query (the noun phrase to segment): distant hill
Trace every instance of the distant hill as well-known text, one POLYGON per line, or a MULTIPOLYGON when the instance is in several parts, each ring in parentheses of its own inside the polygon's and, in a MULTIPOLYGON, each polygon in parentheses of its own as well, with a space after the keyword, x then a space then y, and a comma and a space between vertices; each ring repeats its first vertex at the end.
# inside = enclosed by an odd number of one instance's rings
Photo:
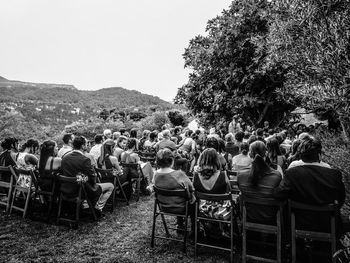
MULTIPOLYGON (((58 130, 63 130, 64 126, 76 121, 82 121, 99 116, 100 112, 104 110, 118 112, 141 112, 146 115, 159 110, 168 110, 172 109, 176 106, 157 97, 149 95, 133 90, 128 90, 121 87, 113 87, 92 91, 77 90, 73 85, 23 82, 15 80, 9 80, 0 76, 0 117, 8 113, 17 114, 23 122, 33 123, 40 127, 53 127, 58 130)), ((1 127, 1 118, 0 120, 0 129, 1 127)))

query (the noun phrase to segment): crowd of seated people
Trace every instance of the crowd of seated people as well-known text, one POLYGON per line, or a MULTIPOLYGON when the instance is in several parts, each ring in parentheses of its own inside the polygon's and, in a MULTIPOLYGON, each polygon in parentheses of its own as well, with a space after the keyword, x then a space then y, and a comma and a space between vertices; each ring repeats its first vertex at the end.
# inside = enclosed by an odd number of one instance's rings
MULTIPOLYGON (((163 188, 170 189, 186 186, 192 195, 191 204, 195 201, 193 191, 208 193, 226 193, 231 191, 227 170, 236 172, 238 186, 242 196, 257 198, 274 198, 279 201, 289 199, 309 204, 320 205, 337 202, 340 208, 345 202, 345 189, 340 172, 321 160, 322 143, 306 131, 297 131, 294 135, 288 130, 273 130, 266 121, 263 127, 253 131, 250 126, 241 124, 237 118, 231 122, 228 134, 213 127, 208 132, 203 129, 193 131, 187 128, 163 126, 161 131, 142 131, 121 129, 113 133, 108 129, 94 137, 94 145, 89 151, 84 137, 65 133, 62 138, 63 145, 58 151, 57 143, 51 140, 44 141, 40 146, 40 157, 36 154, 40 144, 35 140, 31 139, 24 143, 19 152, 16 138, 5 138, 1 144, 3 151, 0 156, 0 166, 38 167, 39 173, 47 176, 54 171, 60 172, 67 176, 75 176, 79 171, 87 175, 91 190, 89 194, 99 215, 113 189, 113 184, 97 184, 93 166, 105 169, 115 169, 119 174, 123 174, 122 164, 139 164, 142 170, 141 193, 149 196, 153 185, 163 188), (157 169, 149 163, 141 161, 142 152, 154 153, 157 158, 157 169)), ((251 207, 247 210, 249 218, 261 222, 273 221, 274 211, 257 207, 251 207)), ((131 179, 137 171, 132 171, 122 180, 131 182, 124 187, 129 199, 132 193, 131 179)), ((315 228, 317 224, 308 224, 312 218, 308 214, 303 222, 306 226, 315 228)), ((325 227, 325 222, 319 218, 318 228, 325 227)), ((204 214, 207 206, 203 204, 199 206, 204 214)), ((340 230, 340 215, 337 219, 340 230)), ((178 223, 180 227, 183 223, 179 218, 178 223)), ((191 206, 191 217, 195 206, 191 206)), ((211 228, 207 226, 208 236, 211 228)), ((179 200, 173 201, 178 204, 179 200)))

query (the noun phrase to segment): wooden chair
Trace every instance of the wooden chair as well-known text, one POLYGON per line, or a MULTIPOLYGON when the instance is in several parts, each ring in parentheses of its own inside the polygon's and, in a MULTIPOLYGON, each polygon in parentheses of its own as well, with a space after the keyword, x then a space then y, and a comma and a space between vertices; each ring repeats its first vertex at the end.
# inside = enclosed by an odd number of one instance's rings
POLYGON ((156 152, 149 152, 145 151, 143 152, 139 152, 140 160, 143 162, 151 162, 149 163, 153 166, 151 167, 156 167, 156 152))
POLYGON ((139 163, 126 163, 122 162, 120 163, 123 169, 123 172, 131 182, 132 183, 136 182, 135 193, 136 191, 136 200, 138 203, 140 195, 141 181, 142 181, 144 177, 141 167, 139 163), (134 175, 133 171, 137 171, 136 172, 134 175))
POLYGON ((154 242, 155 238, 165 239, 174 241, 183 242, 183 252, 186 253, 186 243, 188 231, 188 224, 189 208, 190 194, 186 188, 179 190, 172 190, 162 189, 154 186, 155 196, 152 232, 151 243, 151 247, 154 248, 154 242), (168 228, 166 223, 165 216, 180 217, 184 219, 185 224, 185 228, 183 229, 184 233, 184 238, 181 240, 170 237, 169 229, 174 229, 172 228, 168 228), (184 199, 185 203, 184 209, 182 213, 176 213, 172 212, 172 207, 163 208, 162 206, 164 203, 161 198, 173 197, 174 196, 180 197, 184 199), (160 214, 166 234, 166 237, 162 236, 155 235, 156 221, 160 214))
POLYGON ((58 175, 58 181, 60 185, 59 198, 59 202, 57 220, 58 225, 61 221, 65 222, 72 223, 77 226, 79 222, 80 210, 81 205, 85 198, 87 201, 93 218, 96 222, 97 218, 94 209, 91 202, 86 193, 84 182, 78 182, 76 177, 67 177, 62 175, 58 175), (75 214, 75 218, 71 219, 61 216, 62 208, 62 202, 64 201, 76 204, 75 214), (72 187, 71 189, 67 189, 67 185, 72 187))
MULTIPOLYGON (((118 190, 122 193, 123 197, 122 201, 123 199, 129 206, 129 202, 127 198, 123 189, 123 186, 120 181, 119 178, 118 174, 112 169, 104 169, 96 168, 95 166, 95 171, 97 175, 97 180, 101 183, 111 182, 114 186, 113 193, 112 191, 111 197, 112 203, 111 208, 111 212, 113 212, 115 207, 116 193, 118 190)), ((124 185, 128 183, 127 181, 124 185)))
POLYGON ((229 179, 232 191, 232 193, 237 194, 241 193, 240 192, 239 187, 238 189, 238 184, 237 179, 238 173, 235 171, 230 170, 226 170, 227 175, 229 179))
POLYGON ((33 169, 23 169, 15 167, 14 167, 16 182, 14 183, 14 187, 12 196, 12 200, 10 210, 10 215, 12 212, 12 210, 16 210, 22 212, 23 214, 24 219, 27 215, 30 199, 32 198, 32 194, 34 186, 35 177, 33 169), (29 180, 29 187, 24 187, 19 185, 17 181, 20 175, 28 176, 29 180), (19 205, 15 204, 15 200, 18 198, 16 197, 21 195, 23 195, 24 199, 25 202, 23 208, 19 205))
POLYGON ((2 194, 1 192, 0 194, 3 199, 0 198, 0 205, 4 205, 6 208, 6 213, 10 212, 11 200, 13 189, 14 180, 16 179, 16 174, 12 166, 4 167, 5 166, 0 166, 0 188, 5 189, 7 193, 2 194))
POLYGON ((58 173, 56 172, 52 172, 48 175, 43 176, 40 174, 36 177, 34 181, 35 187, 35 194, 34 199, 35 201, 39 195, 41 201, 45 203, 45 196, 48 200, 47 220, 49 220, 53 207, 53 205, 57 199, 57 194, 56 190, 58 173))
POLYGON ((286 203, 287 202, 281 202, 274 199, 266 198, 248 198, 241 195, 243 209, 242 228, 243 235, 242 246, 242 263, 244 263, 249 259, 266 262, 282 262, 282 247, 283 215, 283 209, 286 203), (252 231, 256 232, 276 235, 276 259, 265 258, 261 256, 252 255, 247 253, 247 231, 252 231), (248 220, 247 213, 247 205, 257 205, 265 207, 275 207, 277 211, 276 216, 276 225, 265 224, 261 223, 251 222, 248 220))
MULTIPOLYGON (((331 243, 331 247, 332 255, 336 254, 336 224, 335 215, 339 212, 339 208, 337 204, 332 204, 321 206, 310 205, 296 202, 289 200, 289 210, 291 218, 291 226, 292 258, 292 262, 295 263, 296 261, 296 239, 299 238, 328 242, 331 243), (330 232, 324 232, 310 231, 303 229, 297 229, 296 224, 296 218, 298 215, 296 211, 300 212, 301 211, 321 213, 325 213, 329 214, 330 218, 330 232)), ((332 262, 334 263, 336 262, 336 258, 332 256, 332 262)))
POLYGON ((231 252, 230 253, 230 262, 232 263, 234 260, 235 249, 234 244, 234 238, 235 218, 233 209, 235 206, 232 195, 231 193, 223 194, 209 194, 203 193, 196 191, 195 193, 196 197, 195 222, 195 259, 197 256, 198 246, 213 248, 231 252), (223 223, 230 224, 230 248, 223 247, 216 245, 211 245, 206 243, 202 243, 198 241, 198 230, 200 221, 207 221, 223 223), (212 218, 208 217, 200 216, 199 213, 199 204, 201 200, 212 201, 218 202, 227 200, 230 201, 231 205, 230 211, 231 215, 228 220, 212 218))

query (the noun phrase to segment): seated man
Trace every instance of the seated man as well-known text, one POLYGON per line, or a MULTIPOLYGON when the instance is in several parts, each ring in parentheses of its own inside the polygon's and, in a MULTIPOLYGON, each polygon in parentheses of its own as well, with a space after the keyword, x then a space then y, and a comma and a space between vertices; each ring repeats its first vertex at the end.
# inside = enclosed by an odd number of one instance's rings
MULTIPOLYGON (((297 202, 313 205, 324 205, 338 202, 339 208, 344 204, 345 198, 345 189, 344 184, 342 181, 342 176, 340 171, 320 165, 320 158, 322 147, 320 141, 312 137, 311 137, 302 141, 299 147, 300 151, 301 159, 303 163, 286 171, 285 175, 280 184, 274 191, 274 197, 277 199, 290 199, 297 202)), ((296 226, 310 230, 321 231, 329 231, 329 216, 318 213, 309 213, 297 214, 296 226)), ((339 234, 341 223, 339 214, 337 217, 337 229, 339 234)))
POLYGON ((64 135, 62 139, 64 143, 64 144, 60 150, 58 152, 57 157, 63 158, 64 155, 72 151, 73 150, 71 145, 74 137, 71 133, 68 133, 64 135))
POLYGON ((75 177, 79 173, 81 173, 88 177, 88 180, 86 184, 86 188, 87 194, 89 198, 95 207, 96 215, 101 218, 102 214, 102 210, 106 203, 114 188, 113 184, 109 183, 96 183, 96 177, 90 159, 83 154, 84 150, 86 147, 86 139, 81 136, 76 136, 73 140, 73 151, 65 155, 62 160, 61 164, 61 168, 64 176, 71 177, 75 177))

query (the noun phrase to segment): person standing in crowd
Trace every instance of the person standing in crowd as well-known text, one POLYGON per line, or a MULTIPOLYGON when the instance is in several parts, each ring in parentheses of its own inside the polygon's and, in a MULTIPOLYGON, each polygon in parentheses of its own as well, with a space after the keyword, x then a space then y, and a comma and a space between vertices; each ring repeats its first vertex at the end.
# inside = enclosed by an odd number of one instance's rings
POLYGON ((72 142, 74 137, 71 133, 66 133, 68 134, 64 134, 62 139, 64 144, 58 152, 58 157, 63 158, 64 155, 73 150, 72 146, 72 142))
MULTIPOLYGON (((113 184, 109 183, 96 183, 96 176, 94 172, 93 167, 89 158, 84 155, 84 148, 86 148, 86 139, 81 136, 76 136, 73 140, 73 151, 67 154, 62 158, 61 167, 64 176, 71 177, 76 177, 80 173, 87 176, 88 180, 86 183, 87 194, 89 198, 94 206, 97 216, 100 217, 103 215, 102 210, 111 194, 114 188, 113 184)), ((73 191, 75 186, 71 184, 67 185, 63 183, 60 187, 66 187, 73 191)))
POLYGON ((229 124, 228 128, 228 132, 233 134, 235 136, 236 133, 243 130, 242 129, 240 122, 238 120, 238 115, 234 115, 232 120, 229 124))

